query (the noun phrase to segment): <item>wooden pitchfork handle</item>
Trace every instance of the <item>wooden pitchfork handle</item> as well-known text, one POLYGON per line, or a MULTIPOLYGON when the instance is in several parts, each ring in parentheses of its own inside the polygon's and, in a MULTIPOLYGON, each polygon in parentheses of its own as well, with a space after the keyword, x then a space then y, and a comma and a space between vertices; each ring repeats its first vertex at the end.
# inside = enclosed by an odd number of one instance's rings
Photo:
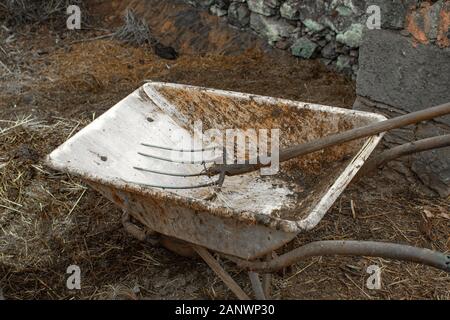
MULTIPOLYGON (((282 149, 279 154, 279 161, 282 162, 290 160, 297 157, 312 153, 325 148, 366 137, 371 136, 402 127, 450 114, 450 102, 447 103, 386 120, 375 123, 369 125, 356 128, 343 132, 331 135, 311 141, 282 149)), ((262 167, 271 165, 262 165, 258 158, 257 164, 250 164, 251 160, 244 164, 226 164, 214 165, 207 170, 207 175, 215 175, 224 172, 228 176, 238 175, 258 170, 262 167)))

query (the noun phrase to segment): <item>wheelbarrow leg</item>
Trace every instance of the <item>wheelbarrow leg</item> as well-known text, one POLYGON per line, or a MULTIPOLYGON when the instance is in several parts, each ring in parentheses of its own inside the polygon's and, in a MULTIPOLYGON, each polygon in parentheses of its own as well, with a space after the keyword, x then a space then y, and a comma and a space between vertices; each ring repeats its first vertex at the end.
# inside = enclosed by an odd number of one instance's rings
POLYGON ((264 294, 266 298, 266 299, 270 299, 271 293, 271 287, 272 275, 269 273, 265 273, 264 275, 263 273, 262 287, 263 285, 264 294))
POLYGON ((250 279, 255 296, 257 300, 266 300, 266 298, 263 287, 259 278, 259 274, 255 272, 250 271, 248 274, 250 279))
POLYGON ((208 265, 216 274, 237 297, 241 300, 251 300, 248 296, 242 289, 231 277, 221 266, 215 258, 205 249, 201 247, 197 246, 192 246, 193 248, 198 254, 208 265))
MULTIPOLYGON (((272 274, 270 273, 263 273, 262 276, 262 285, 258 273, 250 271, 249 275, 253 290, 255 294, 256 299, 261 300, 265 300, 270 299, 271 294, 272 274)), ((275 254, 273 252, 266 255, 265 259, 267 262, 272 260, 273 256, 271 255, 275 254)))
MULTIPOLYGON (((272 274, 270 273, 264 273, 263 275, 262 284, 264 292, 266 299, 270 299, 271 293, 272 278, 272 274)), ((266 261, 270 261, 272 258, 272 254, 268 254, 266 257, 266 261)))

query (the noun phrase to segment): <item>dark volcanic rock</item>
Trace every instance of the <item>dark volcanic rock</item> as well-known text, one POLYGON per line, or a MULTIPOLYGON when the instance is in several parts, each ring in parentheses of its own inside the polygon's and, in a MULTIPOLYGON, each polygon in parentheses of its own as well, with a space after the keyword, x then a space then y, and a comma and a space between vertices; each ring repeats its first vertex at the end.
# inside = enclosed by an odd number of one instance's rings
MULTIPOLYGON (((432 45, 425 45, 413 43, 412 39, 403 36, 396 32, 385 30, 374 30, 365 32, 362 45, 359 52, 359 62, 360 68, 357 81, 357 94, 375 101, 381 102, 409 112, 419 110, 450 101, 450 48, 442 49, 432 45)), ((450 115, 439 119, 450 126, 450 115)))
POLYGON ((230 24, 241 28, 246 27, 249 25, 250 19, 250 11, 245 3, 233 2, 229 5, 228 12, 228 20, 230 24))
POLYGON ((157 43, 154 47, 155 54, 164 59, 171 60, 175 60, 178 56, 178 54, 175 49, 169 46, 166 46, 160 43, 157 43))

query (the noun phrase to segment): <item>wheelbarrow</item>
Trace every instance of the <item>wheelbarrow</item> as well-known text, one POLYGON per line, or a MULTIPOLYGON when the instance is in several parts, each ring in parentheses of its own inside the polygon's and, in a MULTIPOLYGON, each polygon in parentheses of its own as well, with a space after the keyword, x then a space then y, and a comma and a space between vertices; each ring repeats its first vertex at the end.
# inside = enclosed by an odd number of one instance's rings
MULTIPOLYGON (((126 230, 141 240, 159 242, 169 249, 183 255, 198 254, 224 282, 240 300, 250 298, 210 253, 216 253, 234 262, 241 268, 248 271, 256 299, 267 299, 270 294, 270 273, 312 256, 339 255, 373 256, 417 262, 450 271, 450 255, 425 249, 392 243, 347 240, 312 242, 275 258, 272 253, 294 239, 298 234, 313 229, 319 222, 362 167, 382 138, 385 130, 450 113, 449 105, 415 116, 405 116, 398 122, 390 122, 383 115, 269 97, 169 83, 148 82, 110 109, 47 156, 47 163, 51 168, 75 175, 120 207, 124 213, 122 221, 126 230), (265 132, 275 128, 279 130, 278 141, 270 143, 281 147, 279 170, 276 174, 262 175, 257 171, 264 166, 258 162, 250 164, 250 156, 244 152, 244 162, 227 167, 226 147, 221 147, 223 164, 192 160, 192 154, 205 154, 208 147, 190 147, 199 143, 197 134, 207 131, 225 131, 237 128, 246 133, 265 132), (216 180, 212 175, 217 173, 221 176, 216 180), (262 283, 258 273, 264 274, 262 283), (184 161, 187 152, 190 161, 184 161), (203 168, 202 174, 197 174, 203 168)), ((444 136, 435 141, 405 147, 394 154, 406 154, 449 145, 449 136, 444 136)), ((393 157, 392 152, 385 157, 378 157, 373 167, 393 157)), ((217 150, 214 146, 209 157, 215 160, 220 158, 214 157, 217 150)), ((233 136, 231 145, 236 143, 233 136)))

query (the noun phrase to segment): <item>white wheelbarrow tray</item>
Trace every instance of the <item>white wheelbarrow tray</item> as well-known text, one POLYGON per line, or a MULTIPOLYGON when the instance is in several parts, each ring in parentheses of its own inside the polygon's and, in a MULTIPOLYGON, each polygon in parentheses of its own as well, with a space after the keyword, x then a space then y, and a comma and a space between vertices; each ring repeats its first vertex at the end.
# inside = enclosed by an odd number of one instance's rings
MULTIPOLYGON (((59 147, 48 156, 47 162, 50 167, 78 176, 103 195, 150 229, 162 234, 229 255, 250 260, 263 256, 290 241, 300 232, 309 230, 316 226, 353 178, 380 141, 382 135, 373 136, 326 149, 282 164, 280 175, 261 177, 259 172, 226 178, 220 192, 211 187, 198 189, 172 190, 144 186, 155 184, 167 185, 178 183, 177 178, 139 171, 132 167, 141 166, 162 170, 183 172, 186 168, 155 159, 141 157, 136 153, 145 151, 142 142, 171 147, 177 145, 179 137, 173 134, 174 130, 192 132, 194 120, 202 120, 204 128, 280 129, 280 143, 281 147, 308 141, 327 135, 384 120, 384 116, 376 114, 275 98, 168 83, 148 82, 106 112, 59 147), (212 197, 213 193, 221 196, 212 197)), ((205 177, 183 180, 184 184, 188 183, 194 185, 204 181, 205 177)), ((198 165, 188 169, 198 171, 198 165)))

